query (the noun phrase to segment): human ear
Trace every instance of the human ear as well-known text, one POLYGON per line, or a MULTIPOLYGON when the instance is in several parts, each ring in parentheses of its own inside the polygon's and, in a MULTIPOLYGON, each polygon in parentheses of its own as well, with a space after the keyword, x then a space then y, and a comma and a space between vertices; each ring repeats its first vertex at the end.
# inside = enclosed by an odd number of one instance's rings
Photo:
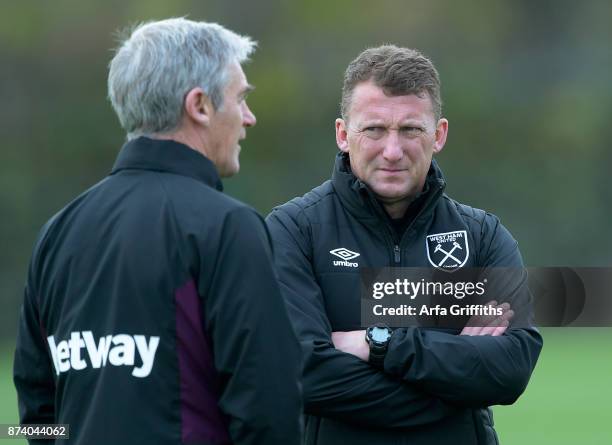
POLYGON ((336 142, 339 149, 344 152, 348 154, 348 135, 346 122, 342 118, 337 118, 335 122, 336 142))
POLYGON ((438 122, 436 127, 434 147, 433 150, 436 154, 440 152, 443 148, 445 144, 447 138, 448 130, 448 120, 444 118, 440 118, 438 122))
POLYGON ((214 111, 214 108, 210 99, 206 93, 199 87, 197 87, 192 89, 186 94, 184 102, 184 109, 186 117, 204 126, 209 126, 211 116, 214 111))

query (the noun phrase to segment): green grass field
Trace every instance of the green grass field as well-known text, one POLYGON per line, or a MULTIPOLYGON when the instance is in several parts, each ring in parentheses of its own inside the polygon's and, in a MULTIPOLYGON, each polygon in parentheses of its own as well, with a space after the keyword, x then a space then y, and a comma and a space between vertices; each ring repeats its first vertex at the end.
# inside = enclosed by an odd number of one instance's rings
MULTIPOLYGON (((527 391, 514 406, 494 408, 496 428, 502 445, 612 445, 612 329, 544 329, 545 345, 537 367, 527 391)), ((16 397, 11 378, 12 355, 11 346, 7 345, 0 352, 0 423, 17 423, 16 397)), ((0 443, 18 445, 26 442, 14 440, 0 440, 0 443)))
POLYGON ((494 407, 496 427, 502 445, 534 444, 541 445, 578 445, 612 445, 612 329, 543 329, 544 348, 528 388, 519 401, 510 407, 494 407))

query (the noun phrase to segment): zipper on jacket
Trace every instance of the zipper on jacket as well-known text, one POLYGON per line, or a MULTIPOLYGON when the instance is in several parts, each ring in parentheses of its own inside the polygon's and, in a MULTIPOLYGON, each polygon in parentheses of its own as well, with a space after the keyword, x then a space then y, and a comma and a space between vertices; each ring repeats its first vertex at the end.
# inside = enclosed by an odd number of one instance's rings
POLYGON ((393 231, 389 226, 393 247, 393 252, 394 266, 401 266, 401 251, 400 246, 405 243, 403 242, 410 230, 414 225, 418 219, 431 204, 436 201, 440 194, 444 188, 444 183, 440 181, 439 185, 438 190, 430 195, 426 201, 423 206, 406 229, 402 235, 399 240, 394 234, 393 231))
MULTIPOLYGON (((385 222, 386 230, 388 232, 393 248, 393 261, 395 266, 401 266, 401 253, 400 246, 405 243, 403 242, 407 235, 418 219, 439 197, 445 188, 445 181, 439 178, 437 190, 429 195, 421 208, 415 216, 400 238, 398 239, 393 229, 388 221, 385 222)), ((389 218, 379 202, 375 198, 370 190, 362 181, 358 180, 358 184, 360 185, 360 190, 364 190, 369 199, 367 201, 373 213, 384 220, 389 218)))
POLYGON ((444 189, 445 183, 441 180, 438 185, 438 190, 430 195, 419 211, 409 225, 405 230, 400 240, 399 244, 401 245, 403 241, 407 234, 417 221, 419 218, 431 204, 437 200, 441 193, 444 189))
POLYGON ((398 244, 395 244, 394 247, 394 261, 396 264, 400 264, 401 260, 401 253, 400 248, 398 244))

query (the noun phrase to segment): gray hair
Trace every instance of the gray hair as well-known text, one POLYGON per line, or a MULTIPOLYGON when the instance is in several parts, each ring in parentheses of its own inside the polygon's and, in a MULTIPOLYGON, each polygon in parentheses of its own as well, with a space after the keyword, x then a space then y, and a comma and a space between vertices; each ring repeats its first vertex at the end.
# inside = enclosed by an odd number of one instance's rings
POLYGON ((249 37, 239 35, 215 23, 195 22, 180 17, 137 25, 122 42, 109 65, 108 96, 122 126, 126 131, 129 140, 139 136, 164 133, 174 130, 179 126, 183 113, 183 105, 186 94, 195 87, 201 87, 210 99, 214 108, 219 109, 223 103, 223 91, 228 81, 227 74, 230 64, 246 62, 257 44, 249 37))

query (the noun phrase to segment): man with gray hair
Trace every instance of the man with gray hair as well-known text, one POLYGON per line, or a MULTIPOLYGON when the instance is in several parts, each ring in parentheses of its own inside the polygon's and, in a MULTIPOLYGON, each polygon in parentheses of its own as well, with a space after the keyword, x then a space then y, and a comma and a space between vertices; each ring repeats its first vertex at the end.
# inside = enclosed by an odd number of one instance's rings
POLYGON ((301 431, 300 353, 272 266, 270 238, 263 220, 253 209, 223 194, 220 178, 239 172, 239 144, 256 120, 245 101, 250 87, 241 66, 252 52, 256 43, 219 25, 177 18, 139 25, 119 47, 111 63, 108 84, 109 98, 128 137, 109 176, 69 203, 43 227, 33 251, 21 314, 14 366, 21 424, 69 424, 70 444, 299 444, 301 431))
POLYGON ((267 219, 275 247, 275 261, 290 314, 302 346, 304 361, 305 436, 307 444, 498 444, 489 405, 513 403, 525 389, 543 343, 537 330, 528 326, 508 326, 514 312, 504 303, 489 302, 496 315, 469 321, 457 329, 435 329, 364 323, 362 319, 362 268, 417 268, 453 272, 463 268, 515 268, 521 277, 495 296, 499 302, 516 301, 528 294, 522 260, 515 240, 494 215, 454 201, 444 194, 445 180, 433 156, 443 150, 449 123, 442 115, 439 76, 431 61, 415 50, 389 45, 364 50, 346 69, 341 104, 341 116, 335 123, 338 151, 332 178, 304 195, 274 209, 267 219))

